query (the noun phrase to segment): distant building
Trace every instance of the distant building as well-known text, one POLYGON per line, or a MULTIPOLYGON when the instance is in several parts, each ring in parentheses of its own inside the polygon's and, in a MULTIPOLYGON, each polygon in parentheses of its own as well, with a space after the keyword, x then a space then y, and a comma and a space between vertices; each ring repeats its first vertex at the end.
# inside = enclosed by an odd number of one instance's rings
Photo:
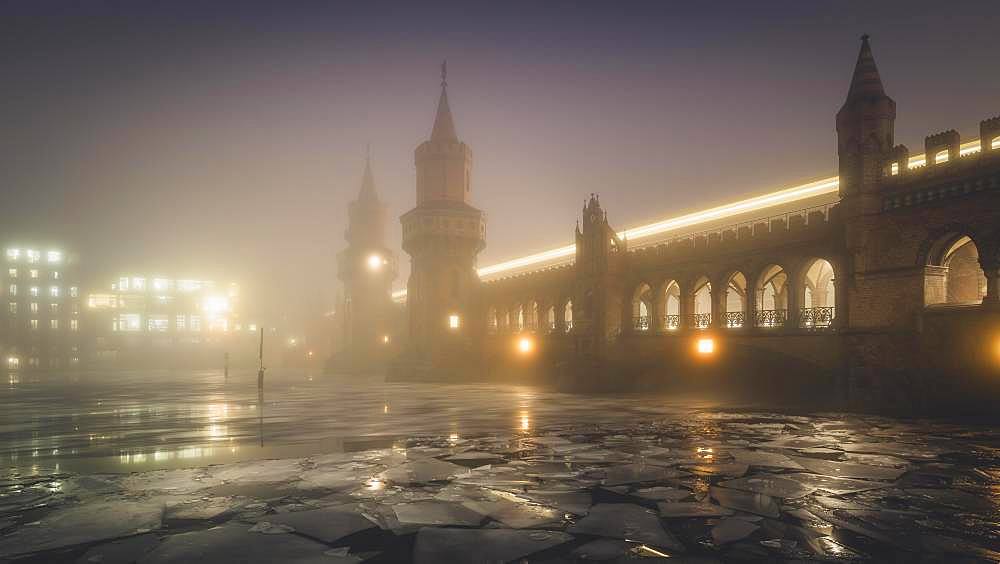
POLYGON ((111 292, 88 294, 87 306, 95 327, 95 361, 99 364, 109 364, 121 367, 138 366, 170 367, 175 366, 219 366, 224 353, 240 345, 247 349, 257 331, 256 324, 242 322, 238 313, 239 287, 235 284, 219 285, 212 281, 148 276, 123 276, 111 285, 111 292))
POLYGON ((57 248, 36 246, 12 246, 5 247, 4 258, 3 284, 0 293, 4 298, 0 316, 0 359, 5 370, 43 370, 72 368, 80 365, 82 356, 80 288, 77 281, 77 258, 57 248))

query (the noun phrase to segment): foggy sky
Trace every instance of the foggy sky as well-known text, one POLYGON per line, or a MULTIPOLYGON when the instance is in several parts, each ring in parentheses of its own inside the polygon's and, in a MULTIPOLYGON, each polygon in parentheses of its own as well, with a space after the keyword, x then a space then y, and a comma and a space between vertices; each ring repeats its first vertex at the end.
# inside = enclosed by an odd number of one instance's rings
POLYGON ((832 174, 836 171, 834 116, 846 93, 862 33, 869 33, 886 89, 898 104, 897 141, 920 153, 925 135, 955 127, 967 140, 978 135, 978 121, 1000 113, 1000 78, 995 22, 1000 20, 998 2, 737 2, 729 3, 395 2, 37 2, 0 2, 0 183, 3 210, 0 241, 55 240, 80 254, 91 282, 106 285, 120 273, 166 274, 240 281, 265 311, 287 306, 292 318, 332 308, 335 292, 335 255, 345 245, 346 207, 360 187, 366 145, 371 143, 376 184, 392 215, 389 237, 404 260, 397 288, 405 286, 406 265, 397 218, 415 204, 413 149, 429 135, 439 89, 438 64, 448 59, 450 100, 460 138, 473 149, 472 200, 488 214, 487 243, 480 265, 569 242, 584 197, 598 191, 613 223, 619 228, 832 174))

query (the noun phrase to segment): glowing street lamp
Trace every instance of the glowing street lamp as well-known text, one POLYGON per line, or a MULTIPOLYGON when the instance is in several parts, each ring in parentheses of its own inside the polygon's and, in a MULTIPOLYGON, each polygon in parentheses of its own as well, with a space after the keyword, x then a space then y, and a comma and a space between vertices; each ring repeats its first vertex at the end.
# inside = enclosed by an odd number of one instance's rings
POLYGON ((366 262, 368 269, 372 271, 376 271, 380 270, 387 261, 377 254, 373 254, 369 255, 366 262))
POLYGON ((455 314, 450 314, 448 320, 449 329, 456 330, 460 327, 460 320, 459 315, 455 314))
POLYGON ((714 339, 710 338, 700 338, 697 342, 697 349, 698 354, 703 355, 712 355, 715 351, 715 346, 714 339))
POLYGON ((525 336, 518 339, 517 346, 518 352, 524 355, 530 354, 534 350, 535 344, 532 338, 525 336))
POLYGON ((390 342, 390 336, 388 335, 384 335, 382 338, 382 343, 385 344, 389 344, 390 342))

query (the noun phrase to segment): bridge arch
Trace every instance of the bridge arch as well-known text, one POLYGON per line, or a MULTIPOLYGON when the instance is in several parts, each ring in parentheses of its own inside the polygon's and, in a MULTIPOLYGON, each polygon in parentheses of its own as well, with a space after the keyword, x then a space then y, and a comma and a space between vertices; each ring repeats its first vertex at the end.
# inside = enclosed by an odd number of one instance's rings
POLYGON ((789 292, 787 271, 781 266, 773 263, 762 268, 754 284, 755 300, 757 307, 754 325, 758 327, 782 327, 788 319, 789 292))
POLYGON ((712 325, 712 320, 714 312, 713 303, 713 296, 711 280, 708 276, 701 276, 695 280, 691 286, 690 301, 691 299, 691 313, 689 321, 689 326, 695 328, 703 329, 712 325))
POLYGON ((728 328, 739 328, 747 326, 747 315, 749 308, 748 282, 744 273, 738 270, 728 274, 725 278, 725 291, 724 310, 721 317, 721 326, 728 328))
POLYGON ((645 282, 640 282, 632 292, 631 304, 632 329, 641 332, 646 332, 651 330, 654 307, 654 295, 651 286, 645 282))
POLYGON ((500 319, 497 310, 496 306, 489 306, 487 314, 487 329, 489 334, 495 334, 499 332, 500 319))
POLYGON ((924 305, 945 304, 981 304, 987 292, 987 282, 980 255, 982 247, 977 243, 983 238, 968 229, 954 229, 932 238, 927 244, 924 259, 926 265, 924 279, 924 305))
POLYGON ((657 309, 657 314, 660 318, 662 322, 662 329, 669 331, 673 331, 679 329, 681 325, 681 307, 682 295, 680 285, 676 279, 669 279, 659 285, 657 292, 657 299, 660 303, 657 309))
POLYGON ((836 285, 836 270, 832 262, 824 258, 817 257, 806 260, 799 271, 800 287, 796 289, 798 301, 800 305, 799 318, 799 323, 802 327, 813 328, 831 327, 837 314, 836 285))
POLYGON ((562 308, 563 331, 567 333, 572 331, 574 324, 574 307, 572 299, 567 298, 562 308))
POLYGON ((529 301, 525 316, 525 329, 528 331, 537 331, 539 327, 540 307, 539 303, 535 298, 529 301))

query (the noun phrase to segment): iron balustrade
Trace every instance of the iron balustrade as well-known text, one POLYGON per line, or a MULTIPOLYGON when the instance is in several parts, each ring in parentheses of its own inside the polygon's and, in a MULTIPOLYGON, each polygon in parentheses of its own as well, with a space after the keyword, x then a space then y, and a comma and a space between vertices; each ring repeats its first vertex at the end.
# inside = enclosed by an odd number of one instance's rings
POLYGON ((712 322, 712 313, 697 313, 689 315, 690 326, 695 328, 702 329, 710 327, 712 322))
POLYGON ((800 312, 799 323, 800 327, 805 328, 828 328, 832 326, 835 315, 835 307, 814 307, 812 308, 802 308, 800 312))
POLYGON ((666 315, 664 319, 664 330, 675 330, 679 329, 680 325, 681 317, 680 315, 666 315))
POLYGON ((637 316, 633 318, 633 328, 637 331, 648 331, 650 328, 650 316, 637 316))
POLYGON ((557 325, 555 321, 549 321, 548 325, 548 329, 550 333, 554 333, 557 329, 557 325))
POLYGON ((571 319, 564 321, 564 331, 568 333, 572 331, 574 326, 574 323, 572 319, 571 319))
POLYGON ((744 326, 745 322, 745 313, 741 311, 739 312, 727 312, 723 314, 723 322, 725 327, 730 328, 740 328, 744 326))
POLYGON ((756 327, 768 328, 775 327, 783 327, 787 321, 787 310, 783 309, 779 310, 757 310, 755 317, 755 323, 756 327))

